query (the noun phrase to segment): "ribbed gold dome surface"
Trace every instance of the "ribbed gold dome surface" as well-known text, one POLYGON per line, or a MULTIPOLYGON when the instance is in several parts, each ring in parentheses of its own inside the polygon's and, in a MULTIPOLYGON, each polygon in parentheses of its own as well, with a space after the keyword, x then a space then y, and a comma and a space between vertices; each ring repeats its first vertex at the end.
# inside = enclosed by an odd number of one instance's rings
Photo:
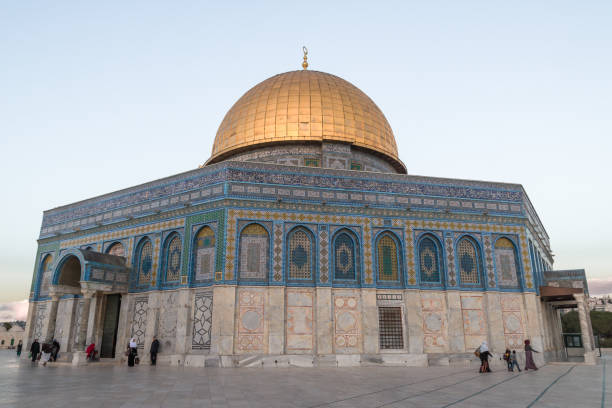
POLYGON ((276 75, 256 85, 242 96, 226 114, 217 132, 209 163, 217 162, 236 152, 264 145, 306 141, 332 141, 347 142, 359 147, 381 154, 397 169, 405 174, 405 168, 399 159, 395 139, 390 126, 382 112, 368 96, 352 84, 334 75, 317 71, 301 70, 276 75))

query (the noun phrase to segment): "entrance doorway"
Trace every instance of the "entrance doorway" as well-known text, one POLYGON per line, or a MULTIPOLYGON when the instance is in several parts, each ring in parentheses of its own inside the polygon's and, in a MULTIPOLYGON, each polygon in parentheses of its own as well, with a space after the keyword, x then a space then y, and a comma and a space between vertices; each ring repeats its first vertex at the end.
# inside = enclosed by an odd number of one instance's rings
POLYGON ((105 310, 103 324, 103 328, 102 339, 100 349, 100 357, 105 358, 115 358, 117 333, 121 300, 121 294, 113 294, 111 295, 106 295, 105 310))

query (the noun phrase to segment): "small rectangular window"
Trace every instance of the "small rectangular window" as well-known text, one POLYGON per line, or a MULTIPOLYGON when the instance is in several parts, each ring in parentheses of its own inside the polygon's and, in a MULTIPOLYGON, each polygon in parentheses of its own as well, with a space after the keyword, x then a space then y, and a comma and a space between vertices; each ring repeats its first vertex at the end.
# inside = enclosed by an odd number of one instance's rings
POLYGON ((304 158, 304 165, 310 167, 320 167, 320 162, 318 158, 304 158))
POLYGON ((403 330, 401 308, 399 307, 379 307, 379 335, 380 349, 404 349, 403 336, 403 330))
POLYGON ((362 170, 362 166, 361 163, 355 162, 351 162, 351 170, 362 170))

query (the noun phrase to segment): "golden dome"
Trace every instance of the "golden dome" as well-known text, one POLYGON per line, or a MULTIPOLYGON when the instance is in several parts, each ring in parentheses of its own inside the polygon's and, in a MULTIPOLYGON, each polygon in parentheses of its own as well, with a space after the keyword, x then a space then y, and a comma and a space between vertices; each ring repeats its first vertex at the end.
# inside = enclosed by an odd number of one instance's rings
POLYGON ((315 142, 332 141, 345 142, 378 154, 383 157, 402 173, 406 172, 405 166, 399 159, 395 139, 390 126, 382 112, 368 96, 352 84, 334 75, 316 71, 302 70, 283 73, 272 77, 256 85, 243 95, 226 114, 217 132, 208 164, 220 161, 235 153, 266 145, 296 142, 315 142))

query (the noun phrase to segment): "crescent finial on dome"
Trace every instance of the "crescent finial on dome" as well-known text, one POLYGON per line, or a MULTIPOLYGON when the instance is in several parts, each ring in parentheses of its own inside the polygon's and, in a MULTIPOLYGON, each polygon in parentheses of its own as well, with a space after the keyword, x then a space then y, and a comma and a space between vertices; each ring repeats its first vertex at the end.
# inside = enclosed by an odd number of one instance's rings
POLYGON ((308 67, 307 57, 308 55, 308 50, 305 45, 304 47, 303 45, 303 61, 302 66, 305 71, 308 67))

